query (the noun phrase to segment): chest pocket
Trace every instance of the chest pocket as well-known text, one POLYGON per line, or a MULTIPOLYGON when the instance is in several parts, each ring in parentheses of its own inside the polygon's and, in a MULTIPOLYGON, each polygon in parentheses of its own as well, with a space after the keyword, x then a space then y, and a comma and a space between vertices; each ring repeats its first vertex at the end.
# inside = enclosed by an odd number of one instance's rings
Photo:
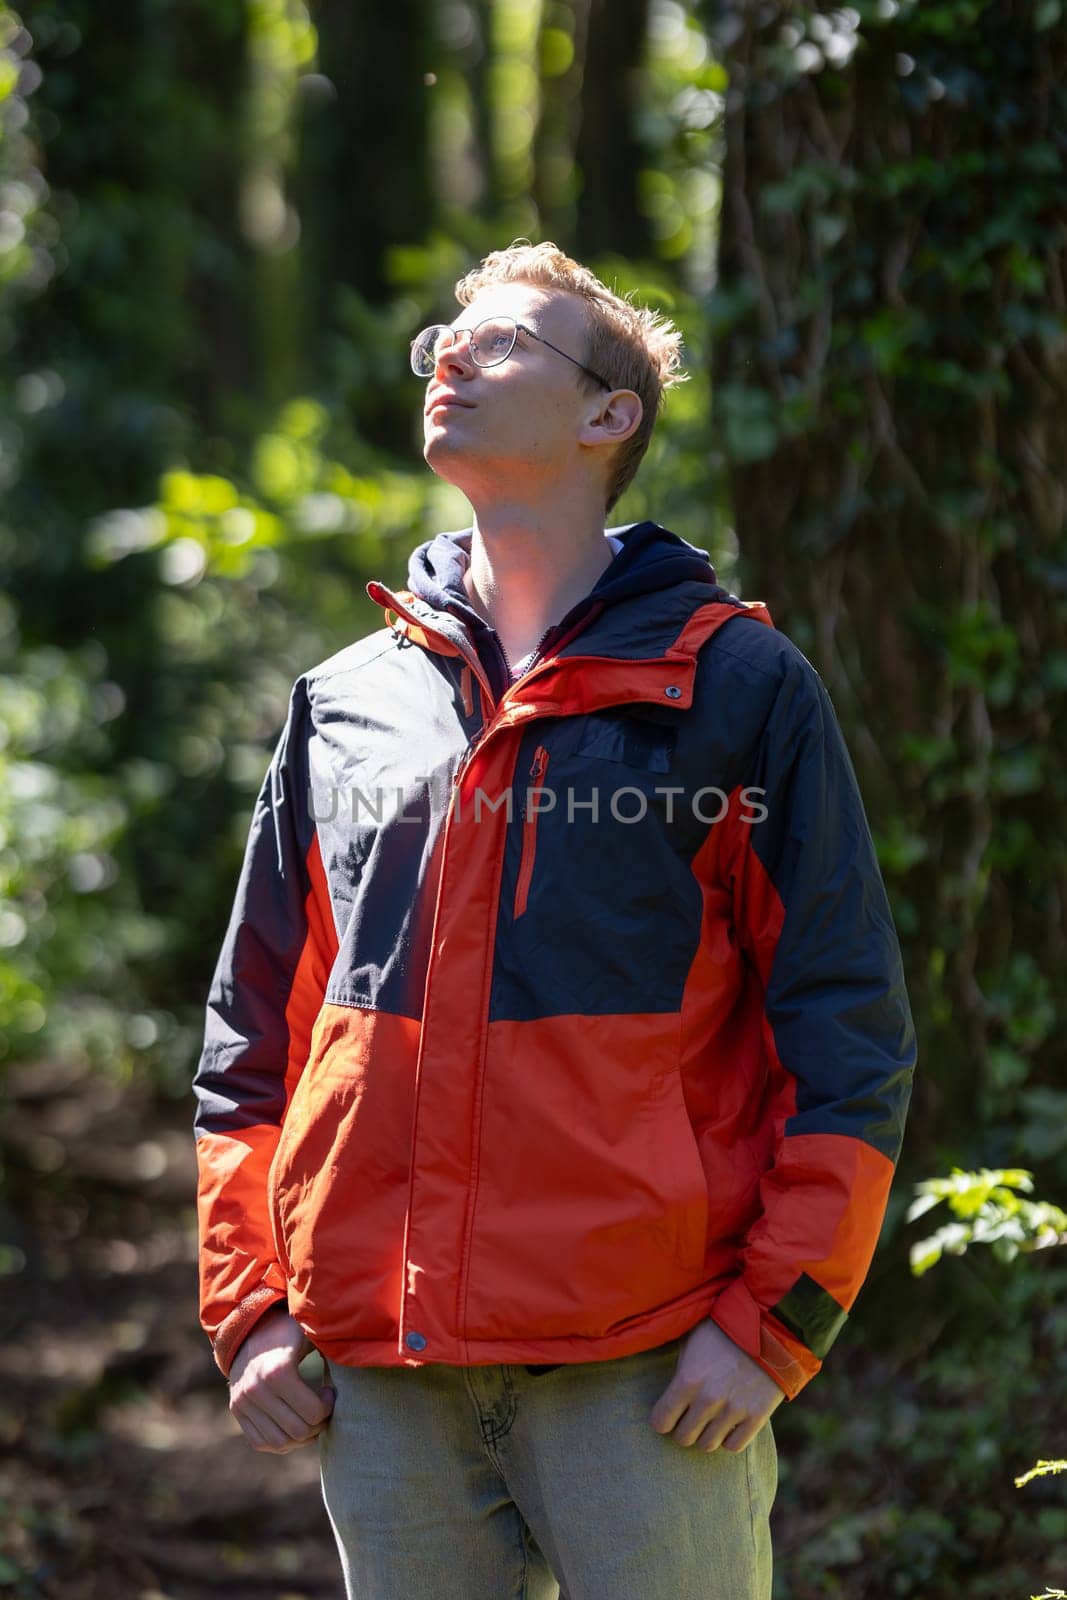
POLYGON ((658 723, 650 719, 617 712, 589 715, 583 719, 583 726, 574 746, 575 756, 586 756, 648 771, 665 773, 670 771, 678 730, 676 725, 658 723))

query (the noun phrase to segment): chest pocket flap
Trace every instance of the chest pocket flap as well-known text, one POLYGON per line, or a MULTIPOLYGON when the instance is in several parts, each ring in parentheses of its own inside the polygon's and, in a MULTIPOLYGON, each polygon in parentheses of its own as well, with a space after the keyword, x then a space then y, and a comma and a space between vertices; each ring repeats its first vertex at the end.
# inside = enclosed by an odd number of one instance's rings
POLYGON ((676 724, 656 722, 650 718, 622 712, 589 714, 582 720, 583 726, 575 744, 574 753, 654 772, 669 772, 678 731, 676 724))

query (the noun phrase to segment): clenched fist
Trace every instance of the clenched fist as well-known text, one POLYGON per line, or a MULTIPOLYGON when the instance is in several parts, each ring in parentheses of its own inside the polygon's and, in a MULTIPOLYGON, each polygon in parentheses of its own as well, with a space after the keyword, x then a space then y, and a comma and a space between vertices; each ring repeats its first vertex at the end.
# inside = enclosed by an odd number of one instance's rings
POLYGON ((255 1450, 282 1454, 310 1442, 328 1423, 336 1393, 329 1385, 315 1391, 298 1376, 299 1362, 315 1347, 283 1304, 272 1308, 258 1321, 239 1348, 229 1372, 230 1410, 255 1450))

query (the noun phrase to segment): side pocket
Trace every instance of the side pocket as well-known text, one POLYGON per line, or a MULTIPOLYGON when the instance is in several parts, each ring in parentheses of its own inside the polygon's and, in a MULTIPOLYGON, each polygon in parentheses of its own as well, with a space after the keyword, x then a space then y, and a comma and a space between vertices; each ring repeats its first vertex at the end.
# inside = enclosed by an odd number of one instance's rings
POLYGON ((709 1209, 708 1183, 700 1147, 685 1100, 680 1069, 676 1064, 661 1079, 664 1098, 661 1116, 665 1149, 664 1154, 670 1177, 672 1240, 679 1264, 688 1272, 696 1274, 703 1268, 708 1243, 709 1209))

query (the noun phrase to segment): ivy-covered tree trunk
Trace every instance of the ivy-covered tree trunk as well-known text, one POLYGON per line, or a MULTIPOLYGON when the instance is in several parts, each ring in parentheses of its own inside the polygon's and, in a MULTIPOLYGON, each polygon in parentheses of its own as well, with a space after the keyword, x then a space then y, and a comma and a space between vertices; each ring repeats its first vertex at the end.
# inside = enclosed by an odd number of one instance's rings
POLYGON ((912 0, 821 14, 772 3, 749 7, 708 0, 701 9, 729 75, 719 277, 713 301, 715 446, 729 465, 745 597, 760 598, 822 673, 845 726, 898 920, 920 1032, 920 1059, 908 1148, 925 1169, 939 1155, 974 1161, 1067 1155, 1064 1029, 1054 1030, 1055 999, 1067 990, 1066 702, 1067 490, 1067 38, 1059 3, 912 0))

